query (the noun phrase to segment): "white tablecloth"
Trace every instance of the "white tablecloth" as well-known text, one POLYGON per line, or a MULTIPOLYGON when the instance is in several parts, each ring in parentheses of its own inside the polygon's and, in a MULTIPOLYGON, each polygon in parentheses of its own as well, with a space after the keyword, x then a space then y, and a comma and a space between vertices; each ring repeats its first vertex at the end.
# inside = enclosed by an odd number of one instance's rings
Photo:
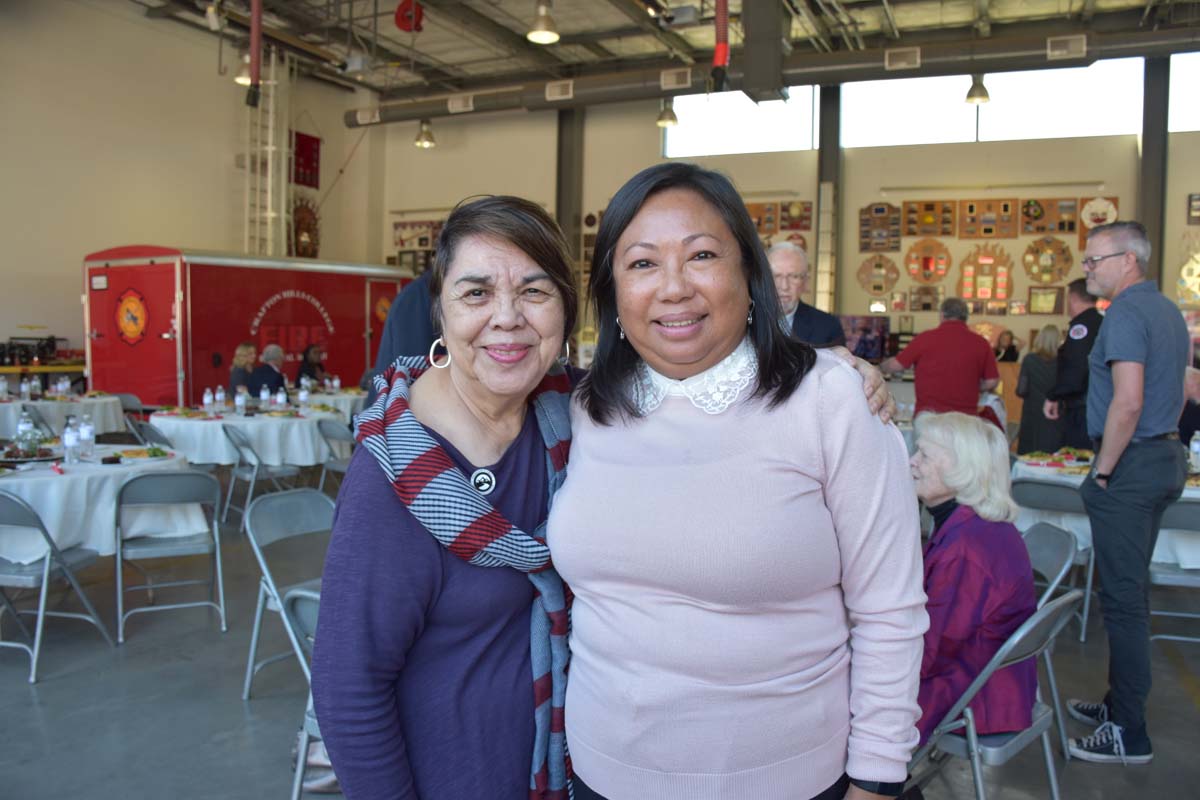
POLYGON ((349 423, 354 415, 361 411, 366 398, 365 394, 349 393, 343 391, 339 393, 311 393, 310 398, 310 404, 324 404, 336 408, 343 416, 345 422, 349 423))
MULTIPOLYGON (((38 410, 56 434, 60 434, 65 426, 67 415, 73 415, 80 418, 86 413, 91 416, 97 434, 117 432, 126 430, 122 407, 119 398, 111 396, 90 398, 82 398, 70 401, 60 401, 46 400, 30 401, 38 410)), ((0 401, 0 437, 11 439, 15 436, 23 402, 18 399, 9 401, 0 401)))
POLYGON ((318 419, 328 419, 343 422, 340 414, 325 412, 311 412, 304 417, 273 417, 257 414, 251 417, 224 416, 220 418, 185 417, 161 413, 154 413, 150 419, 192 463, 236 464, 238 460, 237 452, 223 433, 222 424, 234 425, 245 433, 263 463, 275 466, 286 464, 300 466, 320 465, 331 457, 330 451, 320 435, 317 424, 318 419))
MULTIPOLYGON (((1189 569, 1200 568, 1200 534, 1187 531, 1163 529, 1160 533, 1152 558, 1155 562, 1170 563, 1189 569)), ((1027 509, 1022 507, 1019 511, 1016 527, 1023 531, 1039 522, 1048 522, 1069 531, 1075 536, 1078 550, 1090 548, 1092 544, 1092 534, 1089 521, 1085 515, 1027 509)), ((1030 466, 1018 460, 1012 467, 1012 479, 1023 478, 1041 480, 1077 487, 1081 486, 1085 476, 1061 473, 1053 468, 1030 466)), ((1188 499, 1200 499, 1200 488, 1184 488, 1182 497, 1188 499)))
MULTIPOLYGON (((47 530, 60 548, 82 545, 103 555, 115 553, 115 505, 117 492, 124 481, 133 475, 152 471, 179 470, 188 467, 185 458, 178 452, 167 458, 139 460, 120 465, 103 465, 98 463, 100 457, 132 446, 97 446, 94 462, 62 467, 64 475, 55 474, 46 462, 0 476, 0 489, 24 499, 40 515, 47 530)), ((208 524, 200 505, 145 507, 125 512, 125 539, 151 534, 181 536, 208 530, 208 524)), ((0 527, 0 557, 19 563, 31 563, 45 556, 46 548, 40 533, 33 529, 0 527)))

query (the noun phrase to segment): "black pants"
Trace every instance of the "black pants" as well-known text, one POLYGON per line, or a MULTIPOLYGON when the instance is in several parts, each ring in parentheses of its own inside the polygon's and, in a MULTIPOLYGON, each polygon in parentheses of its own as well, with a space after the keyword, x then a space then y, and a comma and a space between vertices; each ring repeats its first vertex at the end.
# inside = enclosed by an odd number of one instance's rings
MULTIPOLYGON (((849 787, 849 776, 843 775, 835 784, 815 796, 812 800, 842 800, 849 787)), ((573 779, 574 800, 606 800, 608 799, 592 790, 576 775, 573 779)))
POLYGON ((1109 641, 1109 691, 1106 701, 1111 711, 1111 720, 1126 729, 1123 740, 1131 753, 1150 752, 1145 726, 1145 708, 1151 685, 1149 629, 1149 566, 1165 508, 1180 497, 1186 478, 1186 453, 1178 440, 1131 441, 1112 473, 1106 489, 1088 477, 1080 490, 1091 524, 1104 623, 1109 641))
POLYGON ((1086 419, 1086 402, 1063 402, 1060 411, 1060 417, 1062 424, 1063 442, 1065 446, 1081 449, 1091 449, 1092 441, 1087 432, 1086 419))

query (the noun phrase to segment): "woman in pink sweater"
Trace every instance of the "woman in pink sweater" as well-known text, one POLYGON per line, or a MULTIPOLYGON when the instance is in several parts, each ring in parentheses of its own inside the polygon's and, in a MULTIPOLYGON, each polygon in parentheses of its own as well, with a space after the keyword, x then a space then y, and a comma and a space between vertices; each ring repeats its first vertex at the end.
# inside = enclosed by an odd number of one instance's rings
POLYGON ((783 330, 769 266, 746 209, 728 179, 690 164, 672 163, 649 168, 627 182, 610 203, 598 233, 590 283, 600 329, 596 359, 574 402, 571 468, 551 510, 547 531, 556 566, 575 594, 565 723, 575 775, 575 800, 727 800, 843 800, 896 796, 902 791, 920 712, 916 701, 925 617, 917 507, 901 435, 870 412, 856 373, 839 359, 793 339, 783 330))

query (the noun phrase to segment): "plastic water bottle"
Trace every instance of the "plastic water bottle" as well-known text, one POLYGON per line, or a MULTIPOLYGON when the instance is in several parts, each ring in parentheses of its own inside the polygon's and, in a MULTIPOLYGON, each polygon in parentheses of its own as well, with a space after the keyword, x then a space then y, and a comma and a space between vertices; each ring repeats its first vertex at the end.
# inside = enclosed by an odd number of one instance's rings
POLYGON ((203 394, 202 399, 203 410, 207 416, 212 416, 214 413, 214 394, 211 388, 206 388, 203 394))
POLYGON ((1194 433, 1189 443, 1191 471, 1200 471, 1200 432, 1194 433))
POLYGON ((332 380, 332 388, 333 392, 341 392, 341 384, 340 377, 335 375, 332 380))
POLYGON ((215 391, 214 396, 214 402, 218 412, 223 412, 226 407, 226 396, 224 386, 218 386, 215 391))
POLYGON ((77 425, 76 420, 72 417, 64 429, 62 437, 64 452, 64 463, 69 465, 78 464, 80 460, 80 431, 77 425))
POLYGON ((20 417, 18 422, 16 440, 18 448, 26 455, 31 457, 36 454, 40 442, 40 438, 29 415, 23 412, 20 417))
POLYGON ((7 398, 9 390, 7 378, 6 376, 0 375, 0 398, 7 398))
POLYGON ((95 427, 90 415, 85 413, 82 417, 79 427, 79 435, 80 455, 85 458, 89 458, 93 456, 95 451, 95 427))
POLYGON ((25 401, 29 401, 31 398, 31 392, 30 381, 26 378, 22 378, 19 385, 20 400, 25 401))
POLYGON ((301 415, 308 415, 309 410, 310 393, 306 385, 299 390, 298 397, 299 409, 301 415))
POLYGON ((271 400, 271 393, 269 389, 265 384, 260 388, 259 395, 259 406, 262 410, 266 410, 270 406, 271 400))
POLYGON ((327 376, 324 380, 324 388, 326 393, 332 393, 332 380, 327 376))
POLYGON ((248 395, 245 391, 237 391, 234 398, 234 406, 236 416, 241 417, 245 415, 248 395))
POLYGON ((30 378, 29 383, 29 388, 30 398, 34 400, 40 399, 43 393, 42 390, 42 385, 40 380, 36 378, 30 378))
POLYGON ((288 402, 287 394, 285 389, 281 388, 277 392, 274 399, 275 401, 275 405, 281 409, 286 407, 288 402))

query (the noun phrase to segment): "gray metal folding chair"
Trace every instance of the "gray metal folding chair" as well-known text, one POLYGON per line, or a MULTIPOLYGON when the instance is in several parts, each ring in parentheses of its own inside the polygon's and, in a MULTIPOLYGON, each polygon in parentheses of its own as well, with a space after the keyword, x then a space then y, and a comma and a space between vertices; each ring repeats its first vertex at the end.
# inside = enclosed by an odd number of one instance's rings
MULTIPOLYGON (((291 657, 291 653, 283 653, 255 662, 264 610, 281 611, 283 594, 294 588, 304 588, 319 594, 321 577, 282 587, 277 584, 265 551, 278 542, 296 537, 329 532, 332 528, 334 503, 327 495, 315 489, 298 489, 260 496, 251 503, 246 516, 248 538, 262 574, 250 642, 242 697, 249 700, 254 676, 266 665, 291 657)), ((286 616, 281 616, 285 631, 307 680, 310 676, 302 645, 286 616)))
POLYGON ((1049 733, 1055 711, 1038 700, 1033 705, 1031 726, 1015 733, 977 735, 970 703, 996 671, 1046 653, 1057 635, 1072 617, 1083 596, 1079 589, 1074 590, 1044 605, 1012 634, 943 718, 924 746, 919 749, 909 764, 909 771, 915 775, 913 782, 922 788, 945 765, 945 759, 938 759, 935 754, 946 754, 970 760, 976 800, 986 800, 982 769, 983 764, 1003 765, 1037 738, 1041 740, 1052 800, 1059 800, 1059 790, 1049 733), (927 760, 930 766, 918 775, 917 768, 927 760))
MULTIPOLYGON (((148 421, 127 418, 128 423, 143 446, 156 446, 175 449, 175 446, 163 431, 148 421)), ((203 472, 213 472, 217 465, 204 463, 189 463, 190 468, 203 472)))
POLYGON ((47 546, 47 553, 39 563, 19 564, 0 558, 0 619, 6 610, 13 615, 23 635, 28 639, 29 633, 19 618, 21 614, 37 615, 32 647, 20 642, 0 641, 0 646, 25 650, 31 658, 29 682, 35 684, 46 616, 81 619, 96 626, 111 647, 114 643, 107 630, 74 574, 74 570, 90 565, 98 559, 98 554, 93 550, 77 547, 60 550, 52 539, 39 515, 24 500, 9 493, 0 491, 0 537, 11 527, 32 528, 40 532, 47 546), (45 610, 51 578, 64 577, 81 600, 87 614, 45 610), (40 589, 37 611, 22 611, 17 609, 3 591, 3 586, 18 589, 40 589))
MULTIPOLYGON (((1022 534, 1035 575, 1040 575, 1047 582, 1036 607, 1041 608, 1051 600, 1072 565, 1075 552, 1075 537, 1069 532, 1048 523, 1038 523, 1022 534)), ((1056 724, 1064 758, 1070 761, 1070 756, 1061 701, 1052 664, 1053 644, 1044 653, 1047 678, 1050 689, 1056 724)))
POLYGON ((144 409, 142 402, 135 394, 119 393, 114 396, 120 401, 127 430, 143 445, 149 444, 142 437, 137 428, 135 423, 142 420, 144 409))
POLYGON ((214 476, 189 470, 144 473, 127 479, 118 490, 115 514, 117 531, 115 562, 118 642, 124 642, 125 619, 135 614, 195 607, 211 607, 219 611, 221 632, 227 631, 221 552, 217 513, 220 503, 220 485, 214 476), (166 504, 199 504, 212 507, 209 531, 181 536, 148 535, 126 540, 122 511, 145 506, 157 506, 166 504), (186 556, 207 554, 212 560, 210 580, 195 579, 154 583, 147 574, 145 584, 125 587, 123 579, 123 566, 126 561, 133 562, 149 559, 186 556), (189 585, 208 585, 209 600, 157 605, 148 605, 124 611, 124 593, 142 590, 150 592, 160 589, 189 585))
POLYGON ((273 466, 262 463, 248 437, 236 426, 222 423, 222 431, 238 453, 238 463, 231 468, 228 492, 221 520, 227 521, 229 510, 233 506, 242 516, 241 529, 245 530, 247 511, 252 501, 258 480, 270 480, 277 490, 284 492, 285 488, 278 480, 282 478, 297 478, 301 472, 298 467, 290 465, 273 466), (247 482, 247 492, 244 506, 239 507, 232 505, 232 497, 238 480, 247 482))
POLYGON ((328 472, 333 472, 343 476, 348 469, 351 457, 339 458, 335 455, 338 451, 334 442, 339 442, 348 444, 352 452, 356 443, 355 438, 348 426, 341 422, 333 420, 321 419, 318 423, 318 430, 323 439, 330 450, 331 457, 323 463, 318 489, 323 491, 324 483, 328 472))
POLYGON ((52 438, 59 435, 49 424, 41 413, 37 406, 31 403, 22 403, 22 411, 29 416, 34 425, 35 429, 45 438, 52 438))
MULTIPOLYGON (((1150 580, 1153 585, 1200 589, 1200 569, 1188 569, 1176 565, 1152 562, 1150 566, 1150 580)), ((1161 528, 1182 530, 1200 534, 1200 501, 1192 500, 1179 500, 1167 508, 1163 515, 1161 528)), ((1158 610, 1151 609, 1150 614, 1157 617, 1192 619, 1200 619, 1200 614, 1158 610)), ((1200 637, 1169 634, 1152 634, 1151 641, 1156 639, 1194 643, 1200 643, 1200 637)))
MULTIPOLYGON (((1012 496, 1019 505, 1026 508, 1061 513, 1079 514, 1086 517, 1087 513, 1078 489, 1064 484, 1027 478, 1012 480, 1012 496)), ((1079 641, 1085 643, 1093 588, 1095 565, 1095 547, 1090 547, 1084 550, 1076 550, 1072 563, 1085 569, 1085 594, 1080 617, 1081 627, 1079 641)), ((1072 587, 1076 586, 1073 579, 1072 587)))
MULTIPOLYGON (((300 586, 288 590, 284 596, 282 613, 286 625, 296 633, 293 641, 302 651, 302 658, 306 665, 306 675, 311 675, 307 670, 307 662, 311 657, 318 616, 320 599, 319 589, 300 586)), ((299 800, 307 765, 309 745, 313 741, 321 741, 319 725, 314 710, 310 688, 299 744, 291 796, 292 800, 299 800)))

